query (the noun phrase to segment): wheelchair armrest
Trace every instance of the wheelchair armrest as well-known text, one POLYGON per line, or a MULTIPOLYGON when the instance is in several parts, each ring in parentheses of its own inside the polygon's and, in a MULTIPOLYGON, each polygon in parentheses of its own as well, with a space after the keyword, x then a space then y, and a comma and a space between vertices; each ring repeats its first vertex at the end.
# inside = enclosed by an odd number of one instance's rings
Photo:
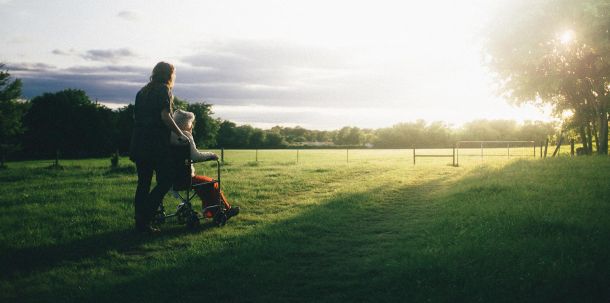
MULTIPOLYGON (((202 162, 212 161, 216 161, 217 178, 212 182, 215 182, 219 184, 219 188, 220 187, 221 171, 221 163, 219 159, 210 159, 202 162)), ((191 160, 185 160, 185 162, 191 161, 190 162, 190 164, 196 163, 191 160)))
POLYGON ((194 184, 190 185, 194 188, 195 187, 203 186, 204 185, 217 183, 217 181, 216 180, 212 180, 214 181, 204 182, 194 184))

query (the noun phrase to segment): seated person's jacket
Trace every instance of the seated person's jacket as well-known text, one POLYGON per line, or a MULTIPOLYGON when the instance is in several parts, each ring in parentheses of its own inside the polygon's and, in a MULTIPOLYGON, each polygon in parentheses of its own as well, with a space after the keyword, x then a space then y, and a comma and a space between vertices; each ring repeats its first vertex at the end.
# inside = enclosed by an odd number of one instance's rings
MULTIPOLYGON (((200 152, 197 148, 192 135, 190 132, 182 131, 189 138, 190 150, 190 157, 193 162, 201 162, 209 160, 213 158, 215 154, 211 152, 200 152)), ((184 145, 188 143, 178 141, 178 137, 173 131, 170 136, 170 144, 175 145, 184 145)), ((195 174, 195 169, 193 165, 191 165, 192 176, 196 175, 195 174)))

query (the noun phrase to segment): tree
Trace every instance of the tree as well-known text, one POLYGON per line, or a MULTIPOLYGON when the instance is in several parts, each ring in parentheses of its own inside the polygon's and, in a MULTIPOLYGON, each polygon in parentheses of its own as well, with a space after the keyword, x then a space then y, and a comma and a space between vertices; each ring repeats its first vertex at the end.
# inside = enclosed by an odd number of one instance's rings
POLYGON ((287 144, 284 139, 284 138, 280 133, 275 131, 270 130, 265 132, 265 141, 264 146, 268 148, 282 148, 287 146, 287 144))
POLYGON ((333 142, 338 145, 359 145, 363 142, 364 137, 360 129, 356 127, 343 127, 337 132, 335 138, 334 136, 333 142))
POLYGON ((484 141, 503 140, 518 140, 517 123, 513 120, 475 120, 464 124, 460 136, 460 140, 480 140, 484 141))
POLYGON ((113 142, 113 133, 115 129, 113 122, 113 111, 103 106, 99 106, 92 102, 83 90, 68 89, 54 93, 46 93, 31 100, 31 106, 24 118, 26 129, 23 143, 26 150, 31 155, 39 157, 47 157, 53 155, 59 150, 64 155, 71 157, 96 156, 107 155, 115 149, 113 142))
POLYGON ((262 130, 258 128, 254 128, 251 133, 250 135, 249 146, 251 148, 255 148, 255 149, 264 147, 265 143, 265 132, 262 130))
POLYGON ((171 108, 175 111, 176 110, 181 110, 188 111, 188 102, 187 100, 183 100, 179 98, 176 96, 174 96, 173 101, 173 108, 171 108))
POLYGON ((435 121, 426 126, 425 131, 425 136, 426 140, 424 145, 432 147, 446 147, 451 146, 455 140, 452 130, 448 127, 446 123, 439 121, 435 121))
POLYGON ((535 141, 536 143, 540 143, 545 141, 549 137, 557 133, 557 127, 556 123, 552 122, 532 121, 525 121, 523 125, 518 129, 516 139, 519 140, 535 141))
POLYGON ((223 120, 219 125, 219 128, 217 136, 217 143, 218 147, 223 148, 234 148, 239 146, 235 140, 236 128, 236 124, 227 120, 223 120))
POLYGON ((127 152, 129 148, 134 125, 134 112, 135 106, 132 104, 130 104, 117 110, 114 115, 114 130, 115 128, 114 142, 115 148, 121 151, 127 152))
POLYGON ((240 148, 250 148, 251 146, 251 142, 250 140, 254 129, 252 126, 248 125, 243 125, 235 127, 234 141, 236 145, 235 147, 240 148))
POLYGON ((281 135, 286 141, 290 143, 299 142, 303 142, 307 140, 310 136, 312 132, 299 126, 293 127, 294 128, 288 127, 275 126, 271 128, 271 131, 275 132, 281 135))
POLYGON ((434 140, 427 138, 426 131, 426 122, 423 120, 417 120, 416 122, 402 123, 397 124, 389 128, 378 129, 376 133, 376 139, 374 142, 374 146, 385 148, 409 148, 415 146, 420 148, 423 147, 432 147, 430 146, 423 146, 434 140))
POLYGON ((11 151, 18 148, 17 136, 23 133, 22 120, 23 113, 26 110, 27 104, 18 100, 21 96, 22 82, 18 79, 11 80, 10 74, 4 69, 4 64, 0 64, 0 154, 0 167, 4 167, 6 155, 11 151))
POLYGON ((608 113, 610 105, 610 40, 607 35, 610 25, 610 2, 606 0, 585 0, 579 1, 561 0, 531 1, 522 0, 512 2, 511 7, 503 7, 502 12, 493 18, 485 48, 489 55, 489 65, 496 73, 503 92, 515 103, 551 104, 554 108, 556 116, 567 110, 573 111, 577 118, 578 129, 584 143, 590 141, 586 137, 586 127, 595 128, 598 140, 598 154, 608 154, 608 113))
POLYGON ((213 113, 211 109, 212 105, 206 103, 200 102, 202 103, 189 103, 187 109, 195 114, 195 122, 193 130, 193 135, 196 142, 198 146, 207 147, 211 147, 216 145, 216 138, 219 127, 218 121, 212 117, 213 113))

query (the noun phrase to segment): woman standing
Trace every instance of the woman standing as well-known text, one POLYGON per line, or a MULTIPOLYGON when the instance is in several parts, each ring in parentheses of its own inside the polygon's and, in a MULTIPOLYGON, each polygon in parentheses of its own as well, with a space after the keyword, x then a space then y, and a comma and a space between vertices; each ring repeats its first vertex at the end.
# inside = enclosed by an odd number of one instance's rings
POLYGON ((165 195, 171 187, 173 174, 169 151, 170 132, 176 133, 181 140, 188 141, 188 139, 176 125, 172 117, 173 99, 172 90, 175 77, 175 67, 167 62, 159 62, 154 68, 149 82, 137 93, 134 110, 134 127, 130 149, 130 159, 135 162, 138 176, 138 183, 135 195, 135 226, 137 231, 144 232, 156 232, 160 230, 150 226, 153 216, 165 195), (150 191, 153 171, 156 175, 157 185, 150 191))

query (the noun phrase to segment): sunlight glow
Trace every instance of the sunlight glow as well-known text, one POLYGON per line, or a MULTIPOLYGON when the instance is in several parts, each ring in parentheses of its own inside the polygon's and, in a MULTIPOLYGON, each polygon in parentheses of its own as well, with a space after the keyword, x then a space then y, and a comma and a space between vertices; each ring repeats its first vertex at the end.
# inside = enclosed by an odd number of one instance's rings
POLYGON ((571 30, 567 30, 561 34, 560 37, 560 42, 565 45, 571 43, 574 39, 574 32, 571 30))
POLYGON ((564 111, 563 111, 561 115, 564 120, 567 119, 571 118, 574 114, 575 113, 571 110, 566 110, 564 111))

